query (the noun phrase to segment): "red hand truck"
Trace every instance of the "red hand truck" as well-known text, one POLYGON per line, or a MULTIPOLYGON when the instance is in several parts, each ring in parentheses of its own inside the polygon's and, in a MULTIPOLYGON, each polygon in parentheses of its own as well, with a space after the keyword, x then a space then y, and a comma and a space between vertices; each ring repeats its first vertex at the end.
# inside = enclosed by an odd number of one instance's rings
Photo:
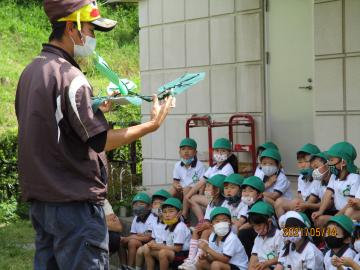
POLYGON ((222 122, 211 120, 210 116, 198 116, 194 115, 186 121, 186 137, 190 137, 190 128, 207 127, 208 133, 209 164, 209 165, 213 164, 212 132, 212 128, 224 127, 228 127, 228 137, 232 145, 232 150, 234 153, 241 152, 245 152, 251 154, 251 163, 252 167, 250 171, 243 171, 240 173, 254 173, 256 168, 256 156, 255 133, 255 124, 254 120, 252 116, 248 114, 233 114, 227 122, 222 122), (242 144, 234 142, 234 126, 241 126, 246 127, 247 131, 241 133, 248 133, 251 138, 251 144, 242 144))

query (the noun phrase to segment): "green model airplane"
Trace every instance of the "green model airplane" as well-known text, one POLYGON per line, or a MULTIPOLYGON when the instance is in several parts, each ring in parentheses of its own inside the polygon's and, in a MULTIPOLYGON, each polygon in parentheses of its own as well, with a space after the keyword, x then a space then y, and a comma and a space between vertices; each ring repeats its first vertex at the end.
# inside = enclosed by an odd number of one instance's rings
MULTIPOLYGON (((154 97, 139 94, 133 91, 137 88, 135 83, 127 79, 121 79, 109 66, 102 57, 95 53, 95 60, 94 60, 96 69, 107 78, 109 79, 110 83, 107 89, 107 94, 110 95, 115 91, 119 91, 119 94, 111 96, 101 96, 92 98, 92 107, 94 112, 96 112, 101 104, 105 101, 109 100, 116 104, 123 105, 131 104, 140 106, 143 100, 151 103, 154 97)), ((184 92, 189 88, 205 78, 205 72, 200 73, 187 73, 180 77, 164 85, 159 88, 157 96, 159 100, 162 100, 169 96, 175 96, 184 92)))

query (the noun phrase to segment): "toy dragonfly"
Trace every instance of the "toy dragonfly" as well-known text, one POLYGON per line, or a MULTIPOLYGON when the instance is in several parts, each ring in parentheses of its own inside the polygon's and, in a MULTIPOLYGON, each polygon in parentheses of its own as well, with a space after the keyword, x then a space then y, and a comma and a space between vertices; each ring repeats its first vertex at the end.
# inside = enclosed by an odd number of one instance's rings
MULTIPOLYGON (((107 94, 110 95, 115 91, 119 91, 119 94, 111 96, 105 96, 93 97, 92 104, 93 111, 96 112, 100 105, 105 101, 109 100, 116 104, 123 105, 132 104, 137 106, 141 105, 143 100, 151 103, 154 97, 139 94, 133 91, 137 87, 135 83, 127 79, 121 79, 109 66, 102 57, 97 54, 95 56, 95 66, 99 72, 109 79, 110 83, 107 89, 107 94)), ((158 88, 158 92, 157 96, 159 100, 162 100, 169 96, 175 96, 184 92, 190 87, 203 80, 205 76, 205 71, 200 73, 187 73, 180 77, 158 88)))

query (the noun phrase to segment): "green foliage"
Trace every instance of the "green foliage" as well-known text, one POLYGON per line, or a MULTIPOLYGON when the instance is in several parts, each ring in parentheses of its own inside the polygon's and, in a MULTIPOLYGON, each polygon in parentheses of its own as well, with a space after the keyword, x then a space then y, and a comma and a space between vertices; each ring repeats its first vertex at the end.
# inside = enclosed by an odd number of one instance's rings
MULTIPOLYGON (((18 216, 23 217, 28 217, 28 204, 21 202, 17 180, 18 176, 16 167, 17 157, 17 124, 14 106, 16 86, 20 75, 25 66, 41 51, 42 43, 47 43, 51 30, 51 26, 42 8, 42 0, 1 0, 2 5, 0 15, 1 22, 0 27, 0 114, 0 202, 2 202, 0 213, 0 219, 12 221, 18 216)), ((103 5, 98 1, 102 16, 117 20, 118 24, 114 30, 106 33, 96 32, 97 46, 97 51, 121 77, 125 77, 133 81, 139 86, 140 82, 138 56, 139 52, 138 35, 138 17, 136 4, 119 4, 103 5)), ((126 106, 108 114, 107 119, 116 123, 116 127, 126 127, 131 122, 140 122, 140 107, 132 106, 126 106)), ((94 94, 104 91, 108 85, 108 81, 94 69, 92 65, 81 64, 82 69, 87 72, 87 76, 94 89, 94 94)), ((119 189, 109 194, 111 202, 118 208, 120 204, 127 205, 135 189, 124 189, 125 198, 120 202, 118 193, 119 189)), ((114 158, 128 160, 129 152, 128 147, 125 146, 114 152, 114 158)), ((134 187, 140 184, 141 164, 137 164, 137 175, 132 177, 132 182, 128 184, 134 187)), ((139 140, 136 144, 137 154, 137 160, 141 162, 141 144, 139 140)), ((127 173, 129 177, 129 167, 127 166, 127 173)))
POLYGON ((5 270, 27 270, 33 268, 34 244, 33 244, 35 236, 34 231, 29 221, 23 221, 19 220, 12 224, 7 225, 3 227, 0 227, 0 269, 5 270))
POLYGON ((0 224, 6 223, 5 224, 13 222, 17 220, 18 218, 17 214, 16 213, 17 205, 17 201, 14 199, 16 198, 10 198, 12 199, 2 202, 0 202, 0 224))

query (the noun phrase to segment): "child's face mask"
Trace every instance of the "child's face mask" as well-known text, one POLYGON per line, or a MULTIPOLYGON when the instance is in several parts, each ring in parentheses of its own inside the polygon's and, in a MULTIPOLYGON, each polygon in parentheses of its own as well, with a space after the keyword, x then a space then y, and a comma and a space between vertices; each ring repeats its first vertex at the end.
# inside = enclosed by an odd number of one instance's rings
POLYGON ((320 172, 321 168, 322 168, 327 165, 324 165, 318 168, 313 170, 312 174, 312 178, 315 180, 321 181, 325 175, 329 170, 326 170, 326 171, 322 173, 320 172))
POLYGON ((255 200, 254 199, 253 197, 249 196, 242 196, 241 199, 241 201, 245 204, 249 206, 253 204, 255 200))
POLYGON ((161 208, 159 207, 157 208, 152 208, 151 211, 154 215, 159 216, 161 216, 162 212, 161 213, 161 208))
POLYGON ((145 215, 149 214, 150 210, 151 209, 149 209, 145 206, 134 206, 133 209, 133 214, 137 216, 147 216, 145 215))
POLYGON ((221 236, 221 237, 226 235, 229 231, 230 230, 230 226, 229 222, 223 221, 218 223, 217 223, 213 225, 214 231, 216 235, 221 236))
POLYGON ((265 166, 261 166, 262 171, 263 171, 266 176, 271 176, 277 173, 278 169, 278 167, 273 165, 263 165, 265 166))

